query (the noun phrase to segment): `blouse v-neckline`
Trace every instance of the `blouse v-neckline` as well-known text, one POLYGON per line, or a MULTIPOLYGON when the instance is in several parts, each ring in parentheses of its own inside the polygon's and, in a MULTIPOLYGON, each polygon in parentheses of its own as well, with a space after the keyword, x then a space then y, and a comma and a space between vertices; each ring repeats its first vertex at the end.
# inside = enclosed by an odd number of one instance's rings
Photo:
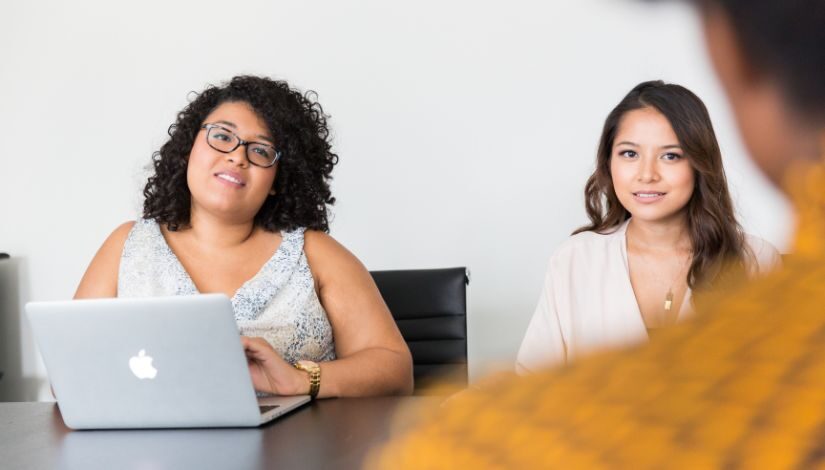
MULTIPOLYGON (((244 297, 248 297, 247 292, 255 281, 262 277, 263 273, 271 271, 274 264, 287 261, 291 258, 298 258, 292 255, 295 250, 291 249, 290 245, 295 244, 293 239, 296 232, 287 232, 281 231, 281 241, 273 254, 252 277, 248 279, 236 290, 231 299, 233 306, 237 306, 242 301, 244 297)), ((172 269, 178 272, 179 279, 183 279, 185 284, 178 290, 178 295, 192 295, 201 293, 198 289, 192 277, 183 265, 177 255, 172 249, 162 231, 159 224, 155 223, 154 227, 157 233, 160 244, 160 249, 166 252, 167 256, 174 260, 172 269)), ((274 296, 275 292, 271 294, 274 296)))
MULTIPOLYGON (((638 321, 639 326, 649 338, 650 332, 643 318, 636 294, 630 279, 629 263, 626 232, 630 219, 628 219, 619 227, 615 233, 618 237, 625 274, 626 287, 630 294, 635 311, 635 317, 638 321)), ((675 319, 676 324, 683 320, 685 312, 685 307, 692 295, 692 290, 687 287, 675 319)), ((662 328, 653 328, 658 330, 662 328)))

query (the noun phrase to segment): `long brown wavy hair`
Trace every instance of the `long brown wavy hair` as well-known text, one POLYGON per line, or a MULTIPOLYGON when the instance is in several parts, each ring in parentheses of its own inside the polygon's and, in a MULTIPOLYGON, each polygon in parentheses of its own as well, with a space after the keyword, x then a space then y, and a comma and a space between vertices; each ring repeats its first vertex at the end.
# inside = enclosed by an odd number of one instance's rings
POLYGON ((706 289, 712 286, 729 266, 743 268, 746 254, 743 229, 736 219, 721 158, 721 154, 707 109, 696 95, 684 87, 659 81, 648 81, 635 86, 610 113, 605 121, 597 153, 596 169, 587 182, 585 188, 586 211, 591 223, 576 230, 573 234, 588 231, 610 233, 632 216, 621 204, 615 192, 610 169, 611 156, 615 137, 623 116, 629 111, 645 108, 654 108, 668 119, 694 172, 695 181, 693 193, 685 208, 693 255, 686 280, 691 289, 706 289))

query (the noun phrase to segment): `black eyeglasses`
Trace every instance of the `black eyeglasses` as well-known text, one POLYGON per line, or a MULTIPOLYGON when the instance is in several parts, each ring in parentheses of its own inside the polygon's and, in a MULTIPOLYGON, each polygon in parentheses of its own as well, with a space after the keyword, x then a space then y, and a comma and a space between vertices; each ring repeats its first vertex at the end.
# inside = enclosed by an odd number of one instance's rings
POLYGON ((272 145, 258 142, 251 142, 243 140, 230 130, 216 124, 203 124, 202 129, 207 129, 206 138, 207 142, 210 147, 222 153, 230 153, 236 150, 241 145, 246 146, 246 159, 253 165, 265 168, 272 167, 281 158, 281 153, 275 149, 272 145))

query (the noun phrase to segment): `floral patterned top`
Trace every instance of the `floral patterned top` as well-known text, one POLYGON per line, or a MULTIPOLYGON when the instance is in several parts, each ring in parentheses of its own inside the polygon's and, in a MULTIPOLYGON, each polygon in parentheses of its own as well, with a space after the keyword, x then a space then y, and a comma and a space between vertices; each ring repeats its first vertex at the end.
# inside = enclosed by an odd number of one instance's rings
MULTIPOLYGON (((335 359, 332 331, 327 315, 316 294, 314 282, 304 251, 304 228, 282 233, 282 242, 274 254, 263 266, 258 273, 242 285, 231 299, 240 334, 265 338, 285 360, 291 363, 304 359, 319 362, 335 359)), ((191 278, 165 240, 158 224, 152 220, 140 219, 135 223, 126 240, 121 257, 118 282, 118 297, 140 297, 186 295, 194 295, 199 293, 191 278)))

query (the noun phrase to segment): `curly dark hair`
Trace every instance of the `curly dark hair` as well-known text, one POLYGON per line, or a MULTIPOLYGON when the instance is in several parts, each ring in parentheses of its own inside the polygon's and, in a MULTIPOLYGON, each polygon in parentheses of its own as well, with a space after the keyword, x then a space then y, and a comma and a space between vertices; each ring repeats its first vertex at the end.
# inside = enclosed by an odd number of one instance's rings
POLYGON ((266 199, 254 218, 254 223, 268 231, 291 230, 301 227, 329 232, 328 206, 335 203, 329 185, 333 168, 338 162, 338 156, 332 152, 330 134, 327 122, 328 117, 317 100, 317 93, 310 91, 302 93, 284 82, 256 76, 237 76, 221 86, 210 86, 196 96, 177 116, 176 122, 168 128, 169 140, 152 156, 154 173, 148 180, 143 192, 145 198, 143 217, 165 225, 173 231, 190 224, 191 197, 186 178, 189 154, 205 119, 220 104, 228 102, 245 102, 263 119, 275 140, 277 149, 281 154, 274 186, 277 195, 266 199))

